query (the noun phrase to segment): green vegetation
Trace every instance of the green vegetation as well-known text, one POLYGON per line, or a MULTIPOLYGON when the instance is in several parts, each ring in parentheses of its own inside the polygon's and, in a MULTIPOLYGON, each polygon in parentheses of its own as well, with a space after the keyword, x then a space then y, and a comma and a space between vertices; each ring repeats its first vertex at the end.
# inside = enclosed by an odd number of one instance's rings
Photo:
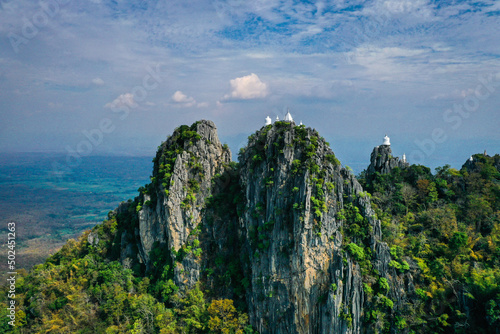
MULTIPOLYGON (((403 170, 396 168, 388 175, 362 173, 359 178, 363 186, 372 196, 373 206, 382 223, 383 238, 389 245, 392 258, 389 265, 401 273, 411 271, 416 289, 417 299, 408 305, 407 314, 395 314, 392 320, 394 328, 409 328, 414 333, 490 333, 500 326, 500 228, 500 156, 489 157, 478 153, 474 158, 474 162, 459 170, 446 166, 437 168, 434 175, 424 166, 413 165, 403 170)), ((375 293, 375 302, 382 307, 392 308, 392 304, 375 293)), ((369 316, 367 320, 374 323, 382 319, 379 310, 369 316)), ((379 281, 378 289, 385 290, 385 283, 379 281)), ((388 323, 381 327, 388 328, 388 323)))
MULTIPOLYGON (((169 278, 171 271, 169 265, 163 265, 167 261, 159 246, 153 248, 152 255, 156 260, 148 277, 136 276, 133 271, 125 268, 118 262, 109 260, 109 251, 112 247, 112 242, 118 230, 116 217, 110 216, 108 220, 94 229, 91 234, 100 238, 97 244, 89 244, 89 231, 82 235, 78 241, 71 240, 58 252, 49 258, 45 263, 34 268, 29 274, 23 273, 18 277, 16 289, 16 299, 19 310, 16 315, 16 327, 14 333, 66 332, 73 333, 205 333, 213 332, 252 333, 247 315, 237 310, 230 299, 214 299, 209 303, 199 285, 190 290, 181 292, 169 278)), ((8 328, 7 323, 5 298, 7 294, 4 286, 1 293, 2 318, 0 328, 8 328)), ((194 242, 192 246, 197 247, 200 242, 194 242)))
POLYGON ((360 245, 368 243, 368 239, 372 232, 372 227, 369 222, 367 218, 362 215, 359 208, 353 203, 346 203, 343 209, 337 213, 337 219, 343 220, 345 222, 344 227, 344 236, 346 244, 352 240, 360 245))
POLYGON ((325 156, 326 160, 330 162, 332 165, 336 166, 340 165, 340 163, 339 161, 333 153, 332 154, 328 154, 325 156))
MULTIPOLYGON (((166 142, 159 146, 156 156, 153 160, 154 164, 154 169, 151 185, 146 186, 145 190, 149 193, 154 193, 151 189, 152 186, 156 187, 160 185, 167 191, 171 185, 171 177, 178 155, 186 150, 196 142, 202 138, 196 131, 197 123, 193 123, 190 127, 186 125, 182 125, 176 129, 171 137, 170 136, 166 142)), ((191 156, 188 166, 200 173, 204 170, 202 166, 198 161, 198 157, 191 156)))
POLYGON ((346 250, 353 256, 356 261, 360 262, 364 260, 365 258, 365 253, 362 247, 361 247, 354 243, 351 243, 346 246, 346 250))

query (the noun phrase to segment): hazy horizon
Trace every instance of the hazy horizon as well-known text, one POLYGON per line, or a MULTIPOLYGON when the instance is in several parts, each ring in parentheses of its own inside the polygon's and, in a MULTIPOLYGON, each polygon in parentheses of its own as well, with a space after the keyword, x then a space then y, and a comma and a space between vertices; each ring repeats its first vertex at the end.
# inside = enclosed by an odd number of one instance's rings
MULTIPOLYGON (((382 144, 382 138, 378 143, 364 142, 357 142, 354 146, 347 140, 340 142, 332 142, 329 138, 325 137, 339 159, 343 166, 348 166, 352 168, 354 173, 358 174, 362 171, 367 168, 370 162, 370 155, 374 147, 382 144)), ((462 153, 460 146, 464 146, 464 143, 456 145, 451 144, 446 148, 447 155, 435 155, 434 159, 428 159, 424 165, 430 168, 433 173, 436 167, 441 167, 448 164, 453 168, 460 169, 469 157, 474 154, 479 154, 483 153, 485 149, 479 150, 475 152, 466 153, 462 153)), ((118 151, 106 152, 98 151, 81 158, 102 156, 133 157, 152 159, 156 153, 156 148, 160 143, 159 141, 157 145, 150 147, 146 150, 139 151, 116 150, 118 151)), ((237 162, 239 149, 245 145, 247 141, 247 136, 241 134, 240 138, 226 138, 219 135, 221 142, 228 144, 232 154, 232 160, 237 162)), ((45 151, 26 151, 0 152, 1 155, 26 155, 31 154, 52 155, 64 160, 53 160, 62 162, 65 166, 64 158, 65 159, 72 155, 62 150, 58 151, 45 151)), ((401 157, 403 153, 408 153, 405 149, 405 145, 400 143, 390 145, 394 156, 401 157)), ((488 147, 488 142, 483 142, 477 141, 475 146, 480 147, 488 147)), ((488 155, 500 154, 498 151, 489 151, 486 149, 488 155)), ((495 146, 490 143, 489 146, 495 146)), ((393 139, 390 140, 394 143, 393 139)))
POLYGON ((229 144, 235 160, 239 148, 246 144, 246 138, 262 126, 266 116, 282 118, 289 108, 295 120, 318 130, 331 144, 342 163, 362 165, 385 134, 390 136, 395 156, 406 153, 409 162, 435 167, 449 163, 456 168, 473 153, 500 153, 500 35, 500 3, 493 1, 411 1, 407 0, 339 1, 294 1, 282 0, 247 2, 238 0, 190 1, 86 1, 48 0, 39 3, 3 0, 0 4, 0 152, 80 152, 81 156, 105 154, 152 155, 160 144, 177 126, 208 118, 216 123, 221 141, 229 144))

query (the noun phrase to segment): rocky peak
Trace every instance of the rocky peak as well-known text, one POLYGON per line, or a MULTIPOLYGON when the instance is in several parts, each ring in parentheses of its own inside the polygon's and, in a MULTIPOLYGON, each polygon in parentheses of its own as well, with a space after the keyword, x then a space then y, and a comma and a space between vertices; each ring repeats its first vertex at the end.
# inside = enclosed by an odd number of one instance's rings
POLYGON ((389 174, 394 167, 405 168, 410 164, 406 162, 399 159, 399 157, 392 157, 392 151, 390 145, 381 145, 374 148, 371 154, 370 160, 370 164, 367 170, 367 174, 373 174, 377 172, 381 174, 389 174))
POLYGON ((248 145, 239 153, 239 164, 230 164, 230 152, 220 144, 213 122, 201 121, 189 126, 180 126, 157 150, 151 184, 142 190, 134 212, 137 223, 121 235, 121 260, 126 266, 138 261, 143 263, 147 272, 158 270, 159 259, 167 258, 160 266, 169 272, 161 275, 170 278, 182 292, 199 283, 221 296, 236 299, 247 308, 251 323, 260 333, 360 333, 368 316, 365 312, 366 307, 385 310, 388 304, 400 313, 405 303, 406 281, 389 264, 391 257, 387 244, 380 242, 381 232, 380 222, 371 207, 370 198, 350 171, 343 168, 326 141, 313 129, 285 121, 267 125, 249 137, 248 145), (134 240, 134 247, 128 240, 134 240))
MULTIPOLYGON (((183 247, 187 247, 188 240, 193 231, 200 223, 202 219, 202 213, 206 199, 211 195, 212 179, 217 173, 222 173, 225 167, 231 160, 231 153, 228 148, 220 143, 215 125, 212 121, 201 120, 189 126, 185 125, 178 127, 169 138, 159 146, 154 162, 151 183, 141 190, 137 207, 138 223, 134 235, 127 238, 136 240, 139 256, 138 261, 146 265, 146 270, 150 270, 152 263, 151 255, 154 248, 163 249, 171 258, 171 262, 175 263, 178 252, 182 252, 183 247)), ((175 268, 175 283, 187 282, 187 286, 193 286, 199 279, 199 268, 195 266, 189 271, 184 271, 182 261, 175 268)), ((135 261, 129 247, 122 247, 122 264, 131 263, 135 261)))
MULTIPOLYGON (((240 225, 245 236, 243 251, 248 254, 249 262, 245 269, 247 277, 251 277, 251 284, 247 291, 247 300, 251 322, 262 333, 357 333, 361 331, 365 304, 373 302, 372 297, 364 294, 362 274, 372 265, 360 265, 361 256, 354 254, 356 250, 373 254, 373 266, 378 272, 372 280, 389 277, 396 280, 397 274, 388 265, 391 258, 387 246, 380 242, 380 222, 374 215, 369 198, 351 172, 342 167, 327 143, 315 130, 287 122, 276 122, 266 126, 250 137, 248 146, 240 154, 240 178, 246 201, 246 209, 240 217, 240 225)), ((401 287, 394 283, 393 292, 401 287)))
POLYGON ((488 162, 500 172, 500 155, 496 154, 492 157, 486 154, 486 150, 483 154, 474 154, 462 165, 462 169, 466 169, 469 173, 472 172, 476 172, 480 171, 484 164, 488 162))

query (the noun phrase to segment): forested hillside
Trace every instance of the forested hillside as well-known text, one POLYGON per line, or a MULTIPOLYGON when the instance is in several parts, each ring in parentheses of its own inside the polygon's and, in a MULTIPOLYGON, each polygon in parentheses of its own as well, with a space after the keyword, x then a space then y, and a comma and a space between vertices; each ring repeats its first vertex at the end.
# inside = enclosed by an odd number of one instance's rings
POLYGON ((382 223, 383 239, 390 245, 393 258, 391 265, 401 271, 409 270, 413 273, 416 294, 410 303, 412 312, 421 328, 415 327, 415 332, 426 333, 434 332, 459 333, 498 333, 500 324, 500 155, 492 157, 482 154, 475 154, 459 171, 447 165, 437 168, 434 174, 426 166, 412 165, 405 169, 395 168, 388 174, 368 174, 364 171, 359 177, 360 182, 371 195, 373 205, 382 223))

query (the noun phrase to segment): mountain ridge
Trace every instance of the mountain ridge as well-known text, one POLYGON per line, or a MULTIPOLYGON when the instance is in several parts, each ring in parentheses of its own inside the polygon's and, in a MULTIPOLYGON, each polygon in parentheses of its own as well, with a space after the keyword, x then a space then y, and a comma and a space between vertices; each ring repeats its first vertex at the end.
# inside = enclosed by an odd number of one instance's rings
MULTIPOLYGON (((139 189, 139 196, 120 205, 105 222, 84 235, 78 242, 70 242, 27 277, 39 283, 22 286, 24 323, 20 320, 20 328, 37 330, 91 328, 93 332, 123 332, 133 330, 139 333, 218 332, 253 333, 408 333, 447 329, 452 322, 455 333, 466 327, 462 313, 476 327, 472 314, 485 317, 479 307, 486 307, 487 333, 496 333, 498 288, 486 284, 492 296, 476 293, 477 301, 467 296, 466 284, 476 291, 480 285, 462 272, 464 283, 448 286, 448 275, 441 283, 436 275, 443 266, 464 252, 477 262, 480 256, 488 260, 470 271, 482 280, 497 273, 486 270, 498 262, 495 245, 500 248, 498 217, 498 164, 500 157, 474 156, 475 162, 459 172, 444 166, 433 179, 427 167, 404 164, 390 155, 390 147, 383 147, 383 154, 372 153, 371 167, 358 179, 346 168, 342 167, 329 145, 315 130, 292 122, 278 122, 265 126, 249 137, 248 145, 238 153, 239 163, 231 162, 231 151, 219 142, 214 122, 204 120, 180 127, 159 147, 155 157, 151 183, 139 189), (478 232, 444 221, 453 214, 452 200, 459 202, 460 181, 467 186, 481 176, 491 193, 484 194, 493 216, 480 216, 485 222, 477 226, 478 232), (478 233, 483 233, 492 250, 487 253, 475 246, 478 233), (74 300, 89 300, 89 312, 78 311, 74 300), (422 237, 435 241, 431 250, 417 244, 422 237), (65 326, 56 320, 69 314, 75 319, 65 326), (449 242, 449 251, 441 250, 443 242, 449 242), (427 219, 433 224, 426 235, 427 219), (48 283, 42 277, 57 277, 48 283), (101 320, 94 324, 91 319, 96 316, 101 320), (436 223, 430 213, 441 219, 436 223), (42 290, 48 284, 54 288, 42 290)), ((481 205, 481 198, 471 198, 467 208, 481 205)))
MULTIPOLYGON (((232 217, 241 246, 240 251, 240 270, 245 278, 251 277, 245 295, 251 323, 260 332, 272 333, 286 331, 302 333, 317 332, 358 332, 362 324, 364 296, 360 265, 354 259, 356 250, 367 248, 374 254, 372 260, 365 260, 365 271, 372 271, 375 284, 381 278, 389 280, 391 289, 380 294, 385 302, 387 292, 397 301, 402 300, 400 282, 391 282, 399 274, 387 265, 391 260, 388 246, 380 242, 380 224, 371 208, 369 199, 352 173, 342 167, 327 143, 315 130, 289 122, 277 122, 262 128, 249 138, 249 146, 240 152, 236 176, 246 201, 242 212, 232 217), (354 215, 359 221, 348 226, 345 215, 354 215), (320 314, 309 319, 301 314, 320 314), (345 242, 344 233, 351 234, 349 242, 345 242), (286 318, 277 314, 290 314, 286 318), (334 292, 330 286, 337 286, 334 292), (344 250, 349 248, 353 254, 344 250)), ((151 183, 138 204, 138 223, 134 235, 139 236, 137 261, 145 265, 147 271, 151 270, 150 255, 155 243, 161 248, 172 250, 169 261, 172 280, 179 289, 187 291, 196 285, 211 260, 188 251, 195 240, 200 240, 199 249, 206 253, 206 245, 217 241, 208 238, 202 226, 200 239, 190 239, 191 233, 200 225, 213 218, 205 214, 203 206, 205 198, 212 196, 210 179, 217 174, 224 174, 223 164, 230 165, 230 151, 226 156, 216 134, 215 126, 210 121, 199 121, 188 128, 180 128, 158 149, 151 183), (176 150, 173 166, 167 167, 172 150, 176 150), (219 166, 221 157, 224 163, 219 166)), ((120 256, 121 263, 130 267, 130 244, 127 243, 120 256)), ((399 310, 403 305, 398 301, 394 309, 399 310)))

